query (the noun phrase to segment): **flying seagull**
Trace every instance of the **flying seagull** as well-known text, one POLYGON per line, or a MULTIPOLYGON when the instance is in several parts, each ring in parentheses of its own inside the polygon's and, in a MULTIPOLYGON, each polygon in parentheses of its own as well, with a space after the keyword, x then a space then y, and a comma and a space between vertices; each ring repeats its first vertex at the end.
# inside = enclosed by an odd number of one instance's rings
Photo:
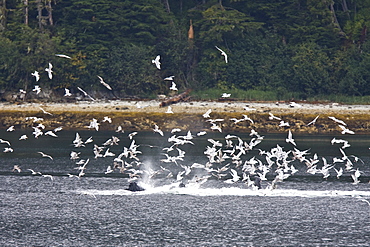
POLYGON ((76 88, 81 91, 84 95, 88 97, 92 100, 94 101, 96 99, 93 98, 82 89, 79 87, 76 88))
POLYGON ((100 83, 106 87, 107 89, 111 90, 113 89, 109 86, 111 85, 109 85, 105 82, 104 81, 102 77, 98 76, 96 76, 100 79, 100 83))
POLYGON ((228 63, 228 57, 226 53, 218 47, 216 46, 215 45, 216 49, 218 49, 221 53, 221 55, 223 55, 225 59, 225 62, 228 63))
POLYGON ((40 77, 40 76, 38 71, 36 71, 33 73, 30 74, 35 77, 37 83, 39 81, 40 77))
POLYGON ((49 63, 49 67, 44 69, 46 70, 44 71, 48 72, 48 75, 49 79, 52 79, 53 75, 52 74, 53 71, 52 70, 53 67, 51 63, 49 63))
POLYGON ((158 56, 153 60, 152 59, 152 63, 154 63, 156 65, 157 69, 161 69, 161 65, 160 67, 161 64, 159 60, 160 60, 160 55, 156 55, 158 56))
POLYGON ((71 57, 63 54, 55 54, 55 56, 56 56, 64 58, 71 59, 71 57))

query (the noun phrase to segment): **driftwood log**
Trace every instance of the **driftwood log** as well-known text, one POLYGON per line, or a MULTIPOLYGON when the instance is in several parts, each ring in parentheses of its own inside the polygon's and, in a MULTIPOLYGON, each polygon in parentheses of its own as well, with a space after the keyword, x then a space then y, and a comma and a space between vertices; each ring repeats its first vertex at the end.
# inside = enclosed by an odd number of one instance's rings
POLYGON ((160 103, 160 107, 169 106, 167 105, 175 104, 179 102, 184 102, 190 99, 189 93, 192 91, 189 88, 188 90, 180 94, 174 96, 168 99, 163 101, 160 103))

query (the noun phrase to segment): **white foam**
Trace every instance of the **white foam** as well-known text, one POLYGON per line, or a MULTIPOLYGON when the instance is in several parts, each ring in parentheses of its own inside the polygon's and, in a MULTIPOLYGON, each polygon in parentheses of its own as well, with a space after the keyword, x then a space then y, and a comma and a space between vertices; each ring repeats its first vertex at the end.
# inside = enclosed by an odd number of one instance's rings
POLYGON ((133 192, 124 189, 114 190, 81 190, 75 191, 75 193, 93 195, 97 196, 98 195, 106 196, 113 195, 123 195, 121 196, 136 195, 161 194, 174 194, 198 196, 258 196, 281 197, 370 197, 370 191, 362 191, 326 190, 307 190, 285 189, 277 189, 273 190, 265 189, 257 190, 246 188, 229 187, 215 188, 200 188, 200 184, 194 183, 189 184, 184 188, 180 188, 178 183, 174 183, 172 184, 155 187, 148 185, 139 185, 145 188, 145 191, 133 192))

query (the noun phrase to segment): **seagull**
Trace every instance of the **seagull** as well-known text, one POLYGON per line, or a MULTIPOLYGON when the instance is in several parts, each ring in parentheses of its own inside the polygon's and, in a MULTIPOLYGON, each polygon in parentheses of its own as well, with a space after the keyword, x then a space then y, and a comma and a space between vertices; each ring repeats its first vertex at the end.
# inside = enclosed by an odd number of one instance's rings
POLYGON ((5 147, 3 152, 6 153, 13 152, 14 150, 10 147, 5 147))
POLYGON ((355 134, 355 132, 349 129, 342 125, 340 125, 338 126, 342 129, 341 134, 355 134))
POLYGON ((55 56, 56 56, 64 58, 71 59, 71 57, 63 54, 55 54, 55 56))
POLYGON ((159 129, 158 125, 155 124, 153 131, 158 133, 162 136, 164 136, 163 131, 159 129))
POLYGON ((26 94, 27 92, 25 90, 21 89, 18 91, 23 94, 26 94))
POLYGON ((32 175, 42 175, 42 173, 40 172, 35 172, 35 171, 31 169, 26 169, 30 171, 31 171, 32 175))
POLYGON ((9 132, 11 132, 15 130, 15 128, 13 124, 11 127, 10 125, 9 129, 8 127, 6 131, 9 132))
POLYGON ((159 60, 160 60, 160 55, 156 55, 158 56, 154 59, 156 60, 152 60, 152 64, 153 63, 156 65, 157 69, 161 69, 161 65, 160 67, 161 64, 159 60))
POLYGON ((178 91, 178 90, 176 86, 175 82, 172 81, 172 84, 170 88, 169 89, 174 91, 178 91))
POLYGON ((27 135, 23 134, 25 135, 23 135, 18 139, 21 140, 26 140, 28 138, 27 135))
POLYGON ((44 114, 47 114, 52 116, 53 114, 50 113, 46 111, 41 107, 38 108, 41 109, 44 114))
POLYGON ((334 117, 329 116, 328 118, 334 121, 339 124, 346 126, 348 125, 345 123, 345 122, 334 117))
POLYGON ((90 99, 94 101, 96 99, 93 98, 82 89, 79 87, 76 88, 81 91, 84 95, 85 96, 89 97, 90 99))
POLYGON ((270 117, 269 115, 269 120, 275 120, 273 119, 277 120, 281 120, 281 118, 274 116, 270 111, 269 113, 270 117))
POLYGON ((53 157, 42 152, 36 152, 42 155, 42 157, 51 158, 49 159, 53 160, 53 157))
POLYGON ((20 173, 21 172, 21 168, 17 165, 14 165, 13 168, 12 172, 18 171, 16 172, 20 173))
POLYGON ((223 93, 221 97, 224 98, 228 98, 232 95, 229 93, 223 93))
POLYGON ((131 141, 134 135, 135 137, 135 135, 139 133, 138 132, 133 132, 128 135, 128 136, 131 141))
POLYGON ((9 145, 7 146, 11 146, 10 142, 6 140, 0 139, 0 143, 5 143, 9 145))
POLYGON ((122 127, 123 126, 118 126, 115 132, 120 133, 124 133, 124 131, 122 127))
POLYGON ((170 106, 168 106, 168 108, 166 112, 164 112, 168 114, 172 114, 175 112, 172 111, 172 107, 170 106))
POLYGON ((53 71, 52 70, 53 67, 51 63, 49 63, 49 67, 44 69, 46 70, 44 71, 48 72, 48 75, 49 79, 52 79, 53 75, 52 74, 53 71))
POLYGON ((296 146, 296 144, 293 138, 291 130, 289 130, 288 134, 288 138, 286 138, 286 142, 289 143, 294 144, 292 145, 296 146))
POLYGON ((167 80, 172 81, 175 76, 170 76, 165 78, 162 80, 167 80))
POLYGON ((31 90, 37 93, 35 94, 39 94, 41 91, 41 87, 40 89, 39 85, 35 85, 34 89, 31 90))
POLYGON ((69 89, 65 88, 65 92, 64 97, 72 96, 72 94, 71 94, 69 89))
POLYGON ((218 49, 221 53, 221 55, 223 55, 225 59, 225 62, 228 63, 228 57, 226 53, 218 47, 216 46, 215 45, 216 49, 218 49))
POLYGON ((52 175, 45 174, 41 176, 43 176, 44 177, 52 179, 50 180, 54 180, 54 179, 52 175))
POLYGON ((310 124, 314 125, 319 117, 321 115, 317 115, 311 122, 307 124, 307 126, 312 125, 310 124))
POLYGON ((109 85, 105 82, 104 81, 102 77, 98 76, 96 76, 100 79, 100 83, 106 87, 107 89, 111 90, 113 89, 109 86, 111 85, 109 85))
POLYGON ((103 122, 105 122, 112 123, 112 119, 109 117, 107 116, 106 115, 102 121, 103 122))
POLYGON ((40 78, 39 72, 37 71, 34 72, 30 74, 35 77, 36 82, 38 82, 40 78))
POLYGON ((111 166, 108 166, 106 172, 105 170, 105 174, 108 174, 113 172, 113 168, 112 170, 111 166))
POLYGON ((206 118, 210 118, 210 114, 212 111, 212 109, 208 109, 210 110, 207 110, 207 112, 203 114, 203 117, 206 118))
POLYGON ((290 102, 289 106, 292 107, 296 107, 300 108, 303 107, 299 104, 295 102, 290 102))
POLYGON ((45 132, 44 135, 48 135, 54 137, 58 137, 54 132, 50 130, 50 131, 45 132))

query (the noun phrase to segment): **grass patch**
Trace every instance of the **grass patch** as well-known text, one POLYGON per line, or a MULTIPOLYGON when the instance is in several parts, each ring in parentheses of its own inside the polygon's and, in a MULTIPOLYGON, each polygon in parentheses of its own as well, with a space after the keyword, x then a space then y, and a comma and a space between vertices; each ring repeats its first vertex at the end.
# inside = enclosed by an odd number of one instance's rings
POLYGON ((345 104, 359 104, 363 105, 370 104, 370 96, 357 96, 335 95, 318 95, 310 97, 306 97, 299 93, 293 92, 270 91, 254 90, 242 90, 232 89, 226 90, 215 88, 209 89, 191 92, 191 95, 194 100, 217 100, 221 98, 223 93, 231 94, 230 99, 244 101, 297 101, 314 102, 333 103, 333 102, 345 104))

